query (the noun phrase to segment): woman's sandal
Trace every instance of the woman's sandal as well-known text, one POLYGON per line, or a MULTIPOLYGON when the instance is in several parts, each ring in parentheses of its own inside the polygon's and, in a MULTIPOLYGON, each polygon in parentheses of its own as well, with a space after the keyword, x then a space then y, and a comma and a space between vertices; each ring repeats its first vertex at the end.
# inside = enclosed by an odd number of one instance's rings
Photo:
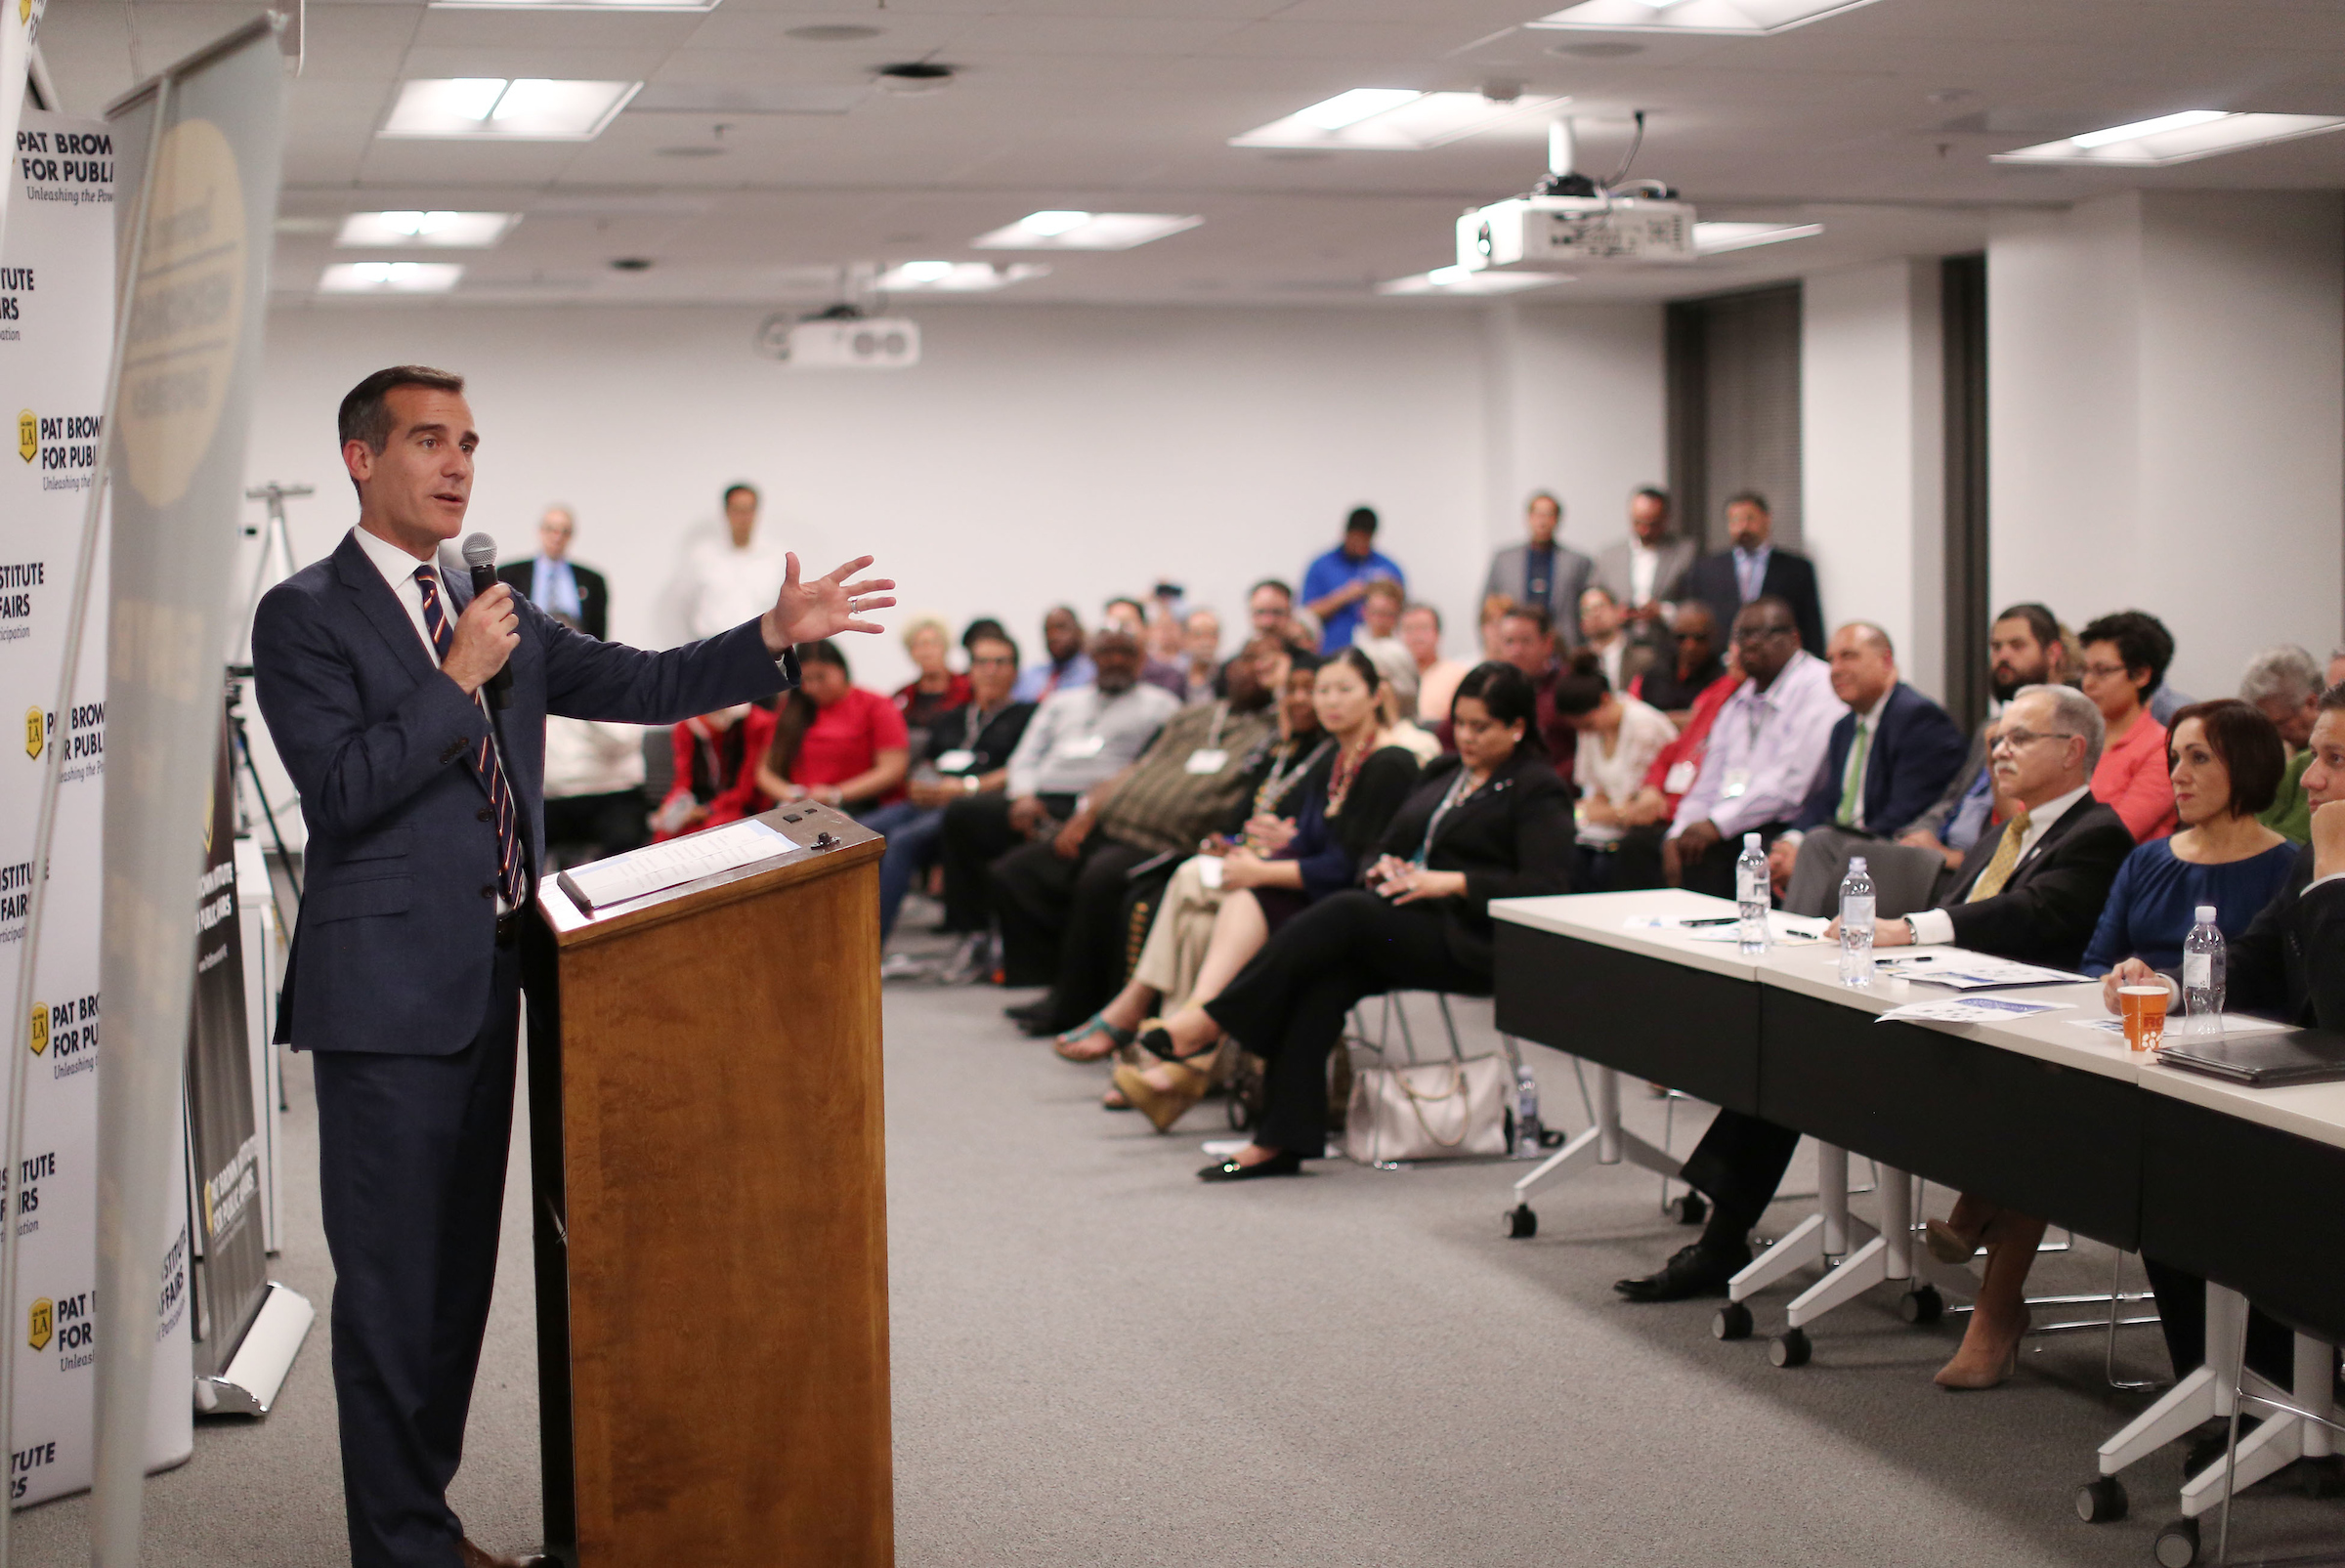
POLYGON ((1052 1047, 1057 1056, 1070 1062, 1087 1063, 1102 1060, 1133 1039, 1134 1032, 1106 1022, 1102 1013, 1095 1013, 1091 1018, 1075 1029, 1056 1036, 1052 1047), (1097 1049, 1078 1049, 1082 1042, 1096 1036, 1105 1036, 1107 1044, 1097 1049))
POLYGON ((1205 1096, 1215 1081, 1227 1040, 1194 1056, 1169 1059, 1162 1063, 1175 1074, 1175 1086, 1161 1089, 1147 1080, 1142 1069, 1127 1064, 1118 1064, 1114 1074, 1115 1087, 1162 1132, 1166 1132, 1205 1096))

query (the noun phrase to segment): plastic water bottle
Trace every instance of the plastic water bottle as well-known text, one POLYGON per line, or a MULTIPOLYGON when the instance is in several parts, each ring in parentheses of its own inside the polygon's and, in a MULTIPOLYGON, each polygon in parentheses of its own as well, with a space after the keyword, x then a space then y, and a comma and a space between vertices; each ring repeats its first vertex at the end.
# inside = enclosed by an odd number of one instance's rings
POLYGON ((1760 956, 1768 951, 1770 940, 1769 914, 1771 899, 1769 867, 1758 832, 1745 833, 1742 852, 1735 865, 1738 951, 1745 956, 1760 956))
POLYGON ((1536 1080, 1529 1066, 1518 1064, 1515 1069, 1514 1152, 1518 1158, 1538 1158, 1542 1150, 1542 1129, 1538 1105, 1539 1093, 1536 1080))
POLYGON ((1844 985, 1859 989, 1870 989, 1874 976, 1872 957, 1875 930, 1875 892, 1864 857, 1853 857, 1839 891, 1840 979, 1844 985))
POLYGON ((2184 943, 2183 969, 2184 999, 2191 1035, 2219 1034, 2225 1001, 2227 961, 2225 938, 2216 923, 2217 911, 2214 906, 2197 906, 2195 925, 2184 943))

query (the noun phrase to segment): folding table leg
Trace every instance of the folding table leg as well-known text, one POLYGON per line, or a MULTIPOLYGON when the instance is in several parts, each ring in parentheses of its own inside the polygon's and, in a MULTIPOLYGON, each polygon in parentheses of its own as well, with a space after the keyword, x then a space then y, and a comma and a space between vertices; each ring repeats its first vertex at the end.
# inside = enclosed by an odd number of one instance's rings
POLYGON ((2227 1489, 2235 1495, 2299 1459, 2320 1457, 2333 1452, 2333 1433, 2322 1421, 2332 1418, 2335 1348, 2323 1341, 2299 1335, 2295 1339, 2293 1364, 2294 1405, 2311 1418, 2286 1409, 2267 1416, 2253 1432, 2238 1441, 2234 1464, 2218 1462, 2186 1481, 2181 1494, 2181 1510, 2185 1517, 2196 1517, 2222 1502, 2227 1489))
POLYGON ((1536 1234, 1536 1219, 1526 1201, 1531 1193, 1580 1167, 1591 1165, 1613 1165, 1624 1162, 1668 1177, 1678 1178, 1682 1164, 1665 1151, 1620 1125, 1620 1075, 1613 1070, 1599 1067, 1595 1072, 1595 1118, 1592 1125, 1567 1141, 1558 1150, 1513 1184, 1517 1207, 1506 1215, 1509 1234, 1519 1239, 1536 1234))
POLYGON ((1787 1329, 1770 1346, 1770 1360, 1780 1368, 1805 1365, 1812 1352, 1805 1327, 1882 1283, 1910 1281, 1914 1276, 1912 1234, 1913 1182, 1909 1174, 1882 1165, 1880 1171, 1882 1225, 1878 1233, 1789 1304, 1786 1311, 1787 1329))

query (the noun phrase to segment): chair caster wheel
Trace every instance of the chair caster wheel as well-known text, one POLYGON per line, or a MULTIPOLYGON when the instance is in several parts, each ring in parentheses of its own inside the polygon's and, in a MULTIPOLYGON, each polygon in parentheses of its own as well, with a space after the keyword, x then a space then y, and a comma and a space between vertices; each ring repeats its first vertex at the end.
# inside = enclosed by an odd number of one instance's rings
POLYGON ((1934 1286, 1923 1284, 1901 1295, 1898 1302, 1899 1315, 1908 1325, 1925 1326, 1938 1322, 1942 1316, 1944 1309, 1943 1297, 1934 1286))
POLYGON ((1665 1205, 1666 1213, 1679 1224, 1690 1226, 1704 1223, 1709 1215, 1709 1205, 1699 1193, 1690 1191, 1665 1205))
POLYGON ((1794 1327, 1788 1329, 1769 1343, 1769 1361, 1778 1368, 1789 1369, 1807 1365, 1811 1358, 1812 1347, 1809 1337, 1802 1329, 1794 1327))
POLYGON ((2192 1568, 2199 1559, 2199 1524, 2195 1518, 2182 1518, 2171 1522, 2160 1530, 2153 1542, 2153 1556, 2161 1568, 2192 1568))
POLYGON ((2112 1476, 2099 1478, 2078 1488, 2073 1499, 2076 1512, 2081 1521, 2094 1524, 2117 1521, 2127 1517, 2129 1505, 2127 1495, 2120 1480, 2112 1476))
POLYGON ((1719 1309, 1713 1320, 1712 1329, 1715 1337, 1722 1341, 1741 1340, 1751 1336, 1754 1330, 1753 1312, 1744 1303, 1730 1301, 1719 1309))
POLYGON ((1535 1236, 1537 1231, 1537 1217, 1535 1211, 1526 1204, 1522 1204, 1505 1214, 1506 1234, 1511 1239, 1526 1239, 1535 1236))

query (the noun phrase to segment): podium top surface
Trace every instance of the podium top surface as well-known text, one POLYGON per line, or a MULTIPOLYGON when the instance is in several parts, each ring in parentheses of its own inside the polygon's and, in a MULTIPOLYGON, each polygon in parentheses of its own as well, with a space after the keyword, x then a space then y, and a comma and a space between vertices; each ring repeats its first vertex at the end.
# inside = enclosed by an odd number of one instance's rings
MULTIPOLYGON (((837 809, 806 803, 790 803, 753 818, 802 846, 589 911, 573 898, 558 876, 541 880, 535 908, 562 949, 578 947, 672 920, 715 904, 731 903, 878 857, 884 850, 884 838, 837 809)), ((627 861, 621 856, 593 865, 609 867, 627 861)))

